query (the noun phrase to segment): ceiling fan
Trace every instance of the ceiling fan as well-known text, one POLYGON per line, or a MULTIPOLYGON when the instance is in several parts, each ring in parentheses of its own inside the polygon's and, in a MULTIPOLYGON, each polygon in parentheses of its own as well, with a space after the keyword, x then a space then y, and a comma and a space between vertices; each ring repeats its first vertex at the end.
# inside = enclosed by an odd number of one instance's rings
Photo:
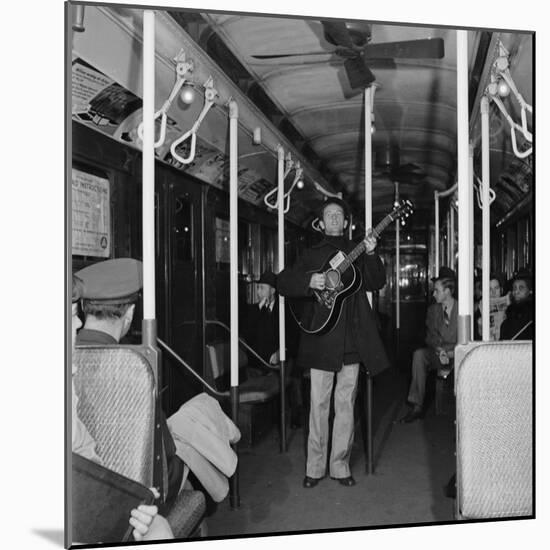
POLYGON ((412 40, 371 44, 371 25, 363 22, 345 22, 321 21, 325 40, 337 47, 333 50, 328 52, 310 52, 283 54, 251 55, 256 59, 270 59, 318 55, 327 53, 334 54, 337 58, 344 59, 344 67, 351 89, 366 88, 376 80, 369 66, 395 67, 394 59, 441 59, 444 55, 444 42, 442 38, 412 40))
POLYGON ((404 184, 418 184, 423 182, 426 177, 420 166, 414 163, 410 163, 400 164, 400 159, 399 148, 395 146, 389 146, 375 151, 375 168, 372 175, 377 178, 386 178, 393 183, 397 182, 404 184))
POLYGON ((413 184, 422 182, 425 178, 425 175, 418 166, 412 163, 386 168, 379 170, 375 170, 372 177, 379 178, 386 178, 393 183, 397 182, 405 184, 413 184))

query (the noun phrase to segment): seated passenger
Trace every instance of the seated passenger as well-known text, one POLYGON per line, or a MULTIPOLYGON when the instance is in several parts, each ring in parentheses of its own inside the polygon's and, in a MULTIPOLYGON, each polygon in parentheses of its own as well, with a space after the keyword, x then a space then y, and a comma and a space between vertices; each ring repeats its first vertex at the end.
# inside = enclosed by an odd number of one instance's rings
MULTIPOLYGON (((245 307, 245 316, 242 324, 243 328, 242 335, 248 345, 261 356, 264 361, 273 365, 279 363, 279 302, 276 289, 277 285, 277 276, 271 271, 265 271, 257 282, 258 303, 245 307)), ((285 331, 287 356, 286 371, 286 376, 291 377, 292 381, 290 388, 291 426, 296 427, 300 425, 301 389, 299 374, 293 368, 293 359, 296 354, 298 334, 298 328, 290 315, 286 315, 285 331)), ((249 366, 255 367, 258 362, 255 357, 249 355, 249 366)))
MULTIPOLYGON (((502 274, 498 273, 491 273, 489 281, 490 304, 489 305, 489 340, 499 340, 500 327, 504 318, 504 311, 510 302, 508 297, 504 295, 504 278, 502 274)), ((474 339, 479 341, 482 337, 482 299, 474 306, 474 339)))
POLYGON ((534 315, 532 289, 532 281, 531 274, 526 270, 520 270, 513 278, 511 297, 511 303, 506 310, 505 314, 505 318, 500 328, 500 340, 532 340, 534 333, 534 315))
POLYGON ((422 415, 426 386, 426 378, 428 370, 432 370, 449 367, 454 359, 454 350, 457 340, 457 329, 458 305, 455 299, 456 277, 454 271, 446 267, 442 267, 437 278, 433 278, 434 284, 433 294, 436 303, 429 306, 426 319, 426 347, 418 349, 414 352, 412 364, 412 378, 408 395, 408 402, 411 406, 410 411, 399 421, 408 423, 419 419, 422 415))
MULTIPOLYGON (((142 265, 140 261, 129 258, 119 258, 95 263, 80 270, 76 274, 84 283, 83 308, 85 316, 84 326, 77 335, 76 345, 116 345, 128 332, 132 323, 135 308, 142 286, 142 265)), ((161 413, 161 427, 167 463, 168 490, 162 510, 166 515, 174 502, 182 485, 184 466, 177 454, 174 441, 166 423, 165 415, 161 413)))
MULTIPOLYGON (((159 515, 157 506, 151 505, 141 505, 131 511, 131 516, 128 523, 134 527, 133 536, 136 541, 149 540, 169 539, 174 538, 170 527, 165 518, 159 515)), ((78 401, 73 384, 72 391, 72 451, 91 460, 101 463, 101 458, 95 453, 95 442, 84 425, 77 416, 77 407, 78 401)), ((73 275, 72 290, 72 347, 74 351, 77 332, 82 323, 78 315, 78 305, 83 293, 83 286, 81 280, 73 275)), ((160 497, 158 492, 153 488, 156 498, 160 497)), ((73 365, 72 370, 74 376, 76 371, 73 365)))
MULTIPOLYGON (((257 291, 259 302, 245 308, 245 316, 243 324, 243 336, 245 341, 268 363, 273 365, 279 363, 279 306, 276 293, 276 275, 270 271, 265 271, 257 282, 257 291)), ((249 365, 254 366, 255 358, 251 356, 249 360, 249 365)))

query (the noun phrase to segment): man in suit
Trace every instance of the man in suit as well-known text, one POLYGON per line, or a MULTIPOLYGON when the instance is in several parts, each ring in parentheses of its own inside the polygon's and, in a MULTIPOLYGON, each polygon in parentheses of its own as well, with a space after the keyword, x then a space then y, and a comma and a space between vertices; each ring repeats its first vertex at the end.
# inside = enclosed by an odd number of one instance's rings
MULTIPOLYGON (((277 283, 277 276, 271 271, 265 271, 257 282, 257 288, 258 302, 246 307, 246 317, 243 321, 243 335, 245 340, 267 363, 274 364, 279 363, 279 312, 276 287, 277 283)), ((294 328, 288 321, 286 325, 286 337, 287 350, 292 358, 295 345, 295 335, 294 328)), ((254 366, 255 361, 250 357, 250 365, 254 366)))
MULTIPOLYGON (((265 362, 274 365, 279 363, 279 305, 277 297, 277 276, 271 271, 265 271, 256 282, 258 302, 249 306, 245 310, 246 316, 242 323, 244 340, 256 351, 265 362)), ((287 358, 286 375, 291 380, 289 402, 291 410, 291 427, 298 427, 300 423, 301 393, 300 388, 300 379, 296 375, 293 365, 297 344, 298 334, 296 325, 290 315, 286 315, 285 329, 287 358)), ((259 362, 253 355, 249 353, 249 366, 253 368, 259 367, 259 362)), ((261 374, 265 374, 264 370, 261 374)))
POLYGON ((442 368, 450 368, 454 359, 454 351, 457 341, 458 304, 455 298, 456 278, 454 271, 446 267, 442 267, 437 278, 432 279, 434 283, 433 294, 436 303, 429 306, 426 319, 426 347, 418 349, 414 352, 412 364, 412 378, 408 395, 408 401, 411 407, 407 414, 402 418, 401 422, 409 423, 421 418, 424 401, 426 385, 426 379, 428 371, 442 368))

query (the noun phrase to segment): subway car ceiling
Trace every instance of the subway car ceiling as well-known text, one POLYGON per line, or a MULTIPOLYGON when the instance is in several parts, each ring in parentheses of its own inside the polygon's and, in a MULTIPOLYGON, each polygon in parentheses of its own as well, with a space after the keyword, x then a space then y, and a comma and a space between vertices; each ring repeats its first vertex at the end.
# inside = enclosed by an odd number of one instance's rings
MULTIPOLYGON (((285 184, 290 189, 298 167, 303 169, 304 188, 293 190, 287 220, 309 227, 313 212, 325 198, 319 186, 329 193, 342 193, 360 221, 364 214, 364 86, 373 85, 372 176, 374 221, 391 209, 397 186, 400 196, 411 199, 417 212, 432 216, 434 191, 445 191, 456 182, 456 34, 455 29, 348 21, 345 26, 313 19, 160 10, 156 12, 156 57, 155 108, 160 109, 176 83, 176 57, 192 63, 193 69, 184 76, 197 95, 191 104, 184 104, 178 94, 167 111, 166 143, 156 149, 157 158, 217 188, 228 189, 229 126, 228 101, 235 99, 239 109, 239 198, 266 209, 264 198, 277 184, 277 147, 280 143, 292 162, 285 184), (198 129, 194 161, 184 165, 170 153, 170 144, 193 126, 203 109, 205 86, 208 79, 217 94, 198 129)), ((73 120, 140 149, 138 127, 141 120, 143 10, 123 7, 87 6, 83 32, 73 33, 72 106, 73 120)), ((505 53, 513 80, 526 103, 533 104, 533 34, 472 29, 468 34, 470 133, 474 149, 474 173, 480 178, 480 100, 492 78, 497 59, 505 53)), ((501 221, 515 206, 531 201, 533 180, 533 155, 520 158, 513 152, 509 122, 494 101, 490 103, 491 186, 495 194, 492 223, 501 221)), ((512 120, 521 122, 521 108, 514 93, 500 99, 512 120)), ((179 157, 188 159, 190 139, 175 149, 179 157)), ((531 145, 516 131, 517 147, 522 152, 531 145)), ((532 115, 526 112, 527 124, 532 132, 532 115)))

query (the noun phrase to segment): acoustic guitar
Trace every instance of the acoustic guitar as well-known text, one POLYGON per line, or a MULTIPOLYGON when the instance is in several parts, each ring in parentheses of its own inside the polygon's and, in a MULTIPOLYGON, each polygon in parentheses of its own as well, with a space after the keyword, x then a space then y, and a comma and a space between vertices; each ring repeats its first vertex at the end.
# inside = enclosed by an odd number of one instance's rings
MULTIPOLYGON (((331 331, 338 322, 344 301, 361 287, 362 279, 361 275, 353 263, 366 249, 365 242, 361 241, 348 255, 341 251, 329 257, 318 269, 311 270, 307 273, 325 273, 325 289, 321 290, 313 289, 314 298, 294 299, 289 302, 290 309, 298 325, 304 332, 312 334, 325 334, 331 331)), ((408 217, 413 212, 413 206, 409 199, 403 200, 372 229, 372 235, 377 239, 387 226, 394 221, 408 217)))

